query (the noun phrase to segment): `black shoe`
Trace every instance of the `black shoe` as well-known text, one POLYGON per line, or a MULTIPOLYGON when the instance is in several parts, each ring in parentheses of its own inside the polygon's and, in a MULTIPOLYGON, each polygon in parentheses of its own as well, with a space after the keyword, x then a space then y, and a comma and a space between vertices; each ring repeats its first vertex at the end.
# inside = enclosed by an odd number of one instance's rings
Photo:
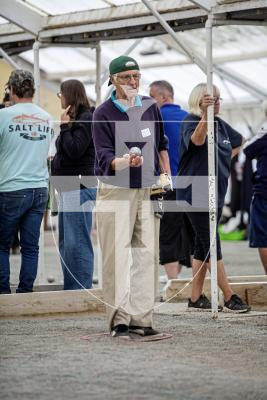
POLYGON ((251 309, 252 308, 245 303, 244 303, 238 295, 234 294, 233 294, 230 299, 226 302, 224 304, 224 310, 225 312, 240 313, 245 313, 250 311, 251 309))
POLYGON ((137 334, 141 336, 147 336, 158 335, 159 333, 159 332, 151 327, 132 326, 131 326, 129 328, 129 332, 137 334))
POLYGON ((129 327, 128 326, 123 324, 119 324, 112 328, 111 332, 111 336, 114 337, 118 337, 124 339, 130 339, 129 331, 129 327))
MULTIPOLYGON (((212 306, 211 303, 207 297, 203 294, 202 294, 197 301, 193 302, 192 302, 190 298, 188 301, 188 310, 193 311, 210 311, 212 310, 212 306)), ((221 312, 223 309, 223 307, 219 305, 218 306, 218 312, 221 312)))

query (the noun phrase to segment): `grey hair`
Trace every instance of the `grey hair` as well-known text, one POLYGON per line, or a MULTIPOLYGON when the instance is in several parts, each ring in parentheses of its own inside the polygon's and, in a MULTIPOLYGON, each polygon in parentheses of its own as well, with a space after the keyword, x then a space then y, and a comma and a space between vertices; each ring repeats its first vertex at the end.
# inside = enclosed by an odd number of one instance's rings
POLYGON ((157 80, 159 81, 155 81, 150 84, 149 87, 155 86, 159 89, 164 89, 168 91, 172 98, 174 97, 174 91, 173 87, 168 81, 164 80, 157 80))
MULTIPOLYGON (((203 96, 203 95, 207 93, 207 83, 201 83, 196 86, 193 89, 190 94, 188 102, 189 107, 189 111, 190 113, 195 115, 201 117, 202 113, 202 111, 200 107, 200 102, 203 96)), ((214 90, 218 89, 214 84, 213 86, 214 90)))
POLYGON ((32 98, 34 95, 35 90, 34 85, 34 78, 31 72, 30 71, 17 69, 18 70, 13 70, 10 75, 9 79, 7 83, 7 87, 10 91, 12 87, 12 89, 15 94, 20 98, 32 98))

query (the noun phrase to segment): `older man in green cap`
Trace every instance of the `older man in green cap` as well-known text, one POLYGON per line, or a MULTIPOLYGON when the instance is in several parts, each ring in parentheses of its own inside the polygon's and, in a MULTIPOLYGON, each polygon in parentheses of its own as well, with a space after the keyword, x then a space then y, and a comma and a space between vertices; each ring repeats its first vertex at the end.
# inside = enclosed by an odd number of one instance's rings
POLYGON ((153 329, 152 314, 157 283, 159 220, 155 215, 150 198, 151 188, 155 183, 160 170, 170 173, 168 154, 168 140, 164 134, 162 119, 155 101, 148 97, 138 95, 141 76, 138 64, 132 57, 121 56, 111 61, 109 68, 110 76, 109 84, 115 85, 111 97, 96 109, 93 119, 93 136, 96 152, 96 162, 95 169, 99 179, 99 186, 97 200, 97 226, 102 253, 104 298, 106 303, 109 326, 112 336, 127 339, 132 337, 130 333, 145 336, 159 334, 153 329))

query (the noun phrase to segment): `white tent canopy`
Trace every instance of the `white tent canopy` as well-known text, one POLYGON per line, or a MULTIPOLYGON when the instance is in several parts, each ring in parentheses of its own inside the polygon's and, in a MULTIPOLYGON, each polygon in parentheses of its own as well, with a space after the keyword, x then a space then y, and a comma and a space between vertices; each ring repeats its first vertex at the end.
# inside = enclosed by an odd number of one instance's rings
MULTIPOLYGON (((33 65, 33 55, 32 46, 36 38, 40 43, 40 66, 43 79, 58 85, 61 80, 71 77, 76 77, 85 83, 88 95, 92 100, 96 99, 95 89, 96 77, 96 57, 95 46, 101 42, 101 70, 103 78, 107 78, 107 68, 111 59, 126 52, 130 46, 135 47, 130 54, 139 61, 142 72, 142 92, 147 93, 149 84, 154 80, 167 79, 174 87, 176 101, 186 107, 188 96, 193 86, 199 82, 205 80, 205 75, 166 32, 156 19, 140 0, 96 0, 92 1, 78 0, 72 3, 64 0, 24 0, 1 0, 0 47, 20 65, 33 65), (136 43, 137 37, 141 39, 136 43)), ((224 110, 228 115, 228 119, 233 119, 233 110, 238 102, 242 106, 252 127, 260 117, 260 104, 267 96, 267 1, 259 0, 242 1, 230 0, 211 1, 207 0, 195 1, 175 0, 156 1, 149 1, 160 13, 175 31, 180 42, 188 45, 193 53, 205 59, 205 32, 203 27, 207 16, 207 11, 196 4, 216 5, 213 9, 217 26, 213 31, 213 49, 214 63, 220 70, 214 74, 214 83, 220 87, 224 110)), ((239 109, 234 117, 242 129, 248 130, 239 109)), ((102 97, 106 94, 107 86, 105 81, 102 87, 102 97)))

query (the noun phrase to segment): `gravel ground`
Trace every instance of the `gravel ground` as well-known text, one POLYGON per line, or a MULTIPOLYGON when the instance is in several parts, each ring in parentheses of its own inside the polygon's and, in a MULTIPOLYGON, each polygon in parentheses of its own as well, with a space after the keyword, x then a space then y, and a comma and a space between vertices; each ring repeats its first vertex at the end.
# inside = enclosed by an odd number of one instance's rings
MULTIPOLYGON (((169 311, 166 315, 155 314, 155 324, 158 329, 174 334, 172 338, 164 341, 143 343, 134 341, 126 343, 105 335, 93 336, 97 333, 104 333, 106 329, 105 315, 67 315, 63 317, 7 319, 0 321, 0 399, 7 400, 82 400, 86 399, 99 400, 133 400, 137 399, 152 400, 215 400, 262 400, 267 398, 267 359, 266 355, 267 313, 253 313, 243 316, 221 315, 218 321, 212 321, 207 313, 180 313, 174 316, 169 311), (84 335, 93 335, 88 342, 79 338, 84 335)), ((227 273, 231 275, 257 275, 264 273, 255 249, 249 249, 247 242, 242 242, 223 242, 223 251, 227 273)), ((61 283, 62 277, 57 251, 51 233, 45 232, 45 257, 46 273, 55 276, 55 283, 61 283)), ((11 282, 17 283, 19 271, 20 255, 11 256, 11 282)), ((191 270, 184 268, 181 277, 191 277, 191 270)), ((161 275, 165 272, 161 269, 161 275)))
POLYGON ((1 354, 0 381, 0 399, 43 400, 54 399, 74 400, 92 399, 97 400, 112 399, 154 399, 205 400, 209 399, 250 400, 262 400, 267 398, 266 326, 267 313, 239 316, 222 316, 216 321, 211 320, 208 313, 184 313, 178 316, 168 315, 155 315, 155 324, 158 329, 174 334, 171 339, 157 342, 127 342, 104 335, 95 336, 96 333, 104 333, 106 328, 104 315, 77 315, 60 317, 8 319, 0 321, 1 354), (82 335, 92 335, 89 341, 81 340, 82 335))

